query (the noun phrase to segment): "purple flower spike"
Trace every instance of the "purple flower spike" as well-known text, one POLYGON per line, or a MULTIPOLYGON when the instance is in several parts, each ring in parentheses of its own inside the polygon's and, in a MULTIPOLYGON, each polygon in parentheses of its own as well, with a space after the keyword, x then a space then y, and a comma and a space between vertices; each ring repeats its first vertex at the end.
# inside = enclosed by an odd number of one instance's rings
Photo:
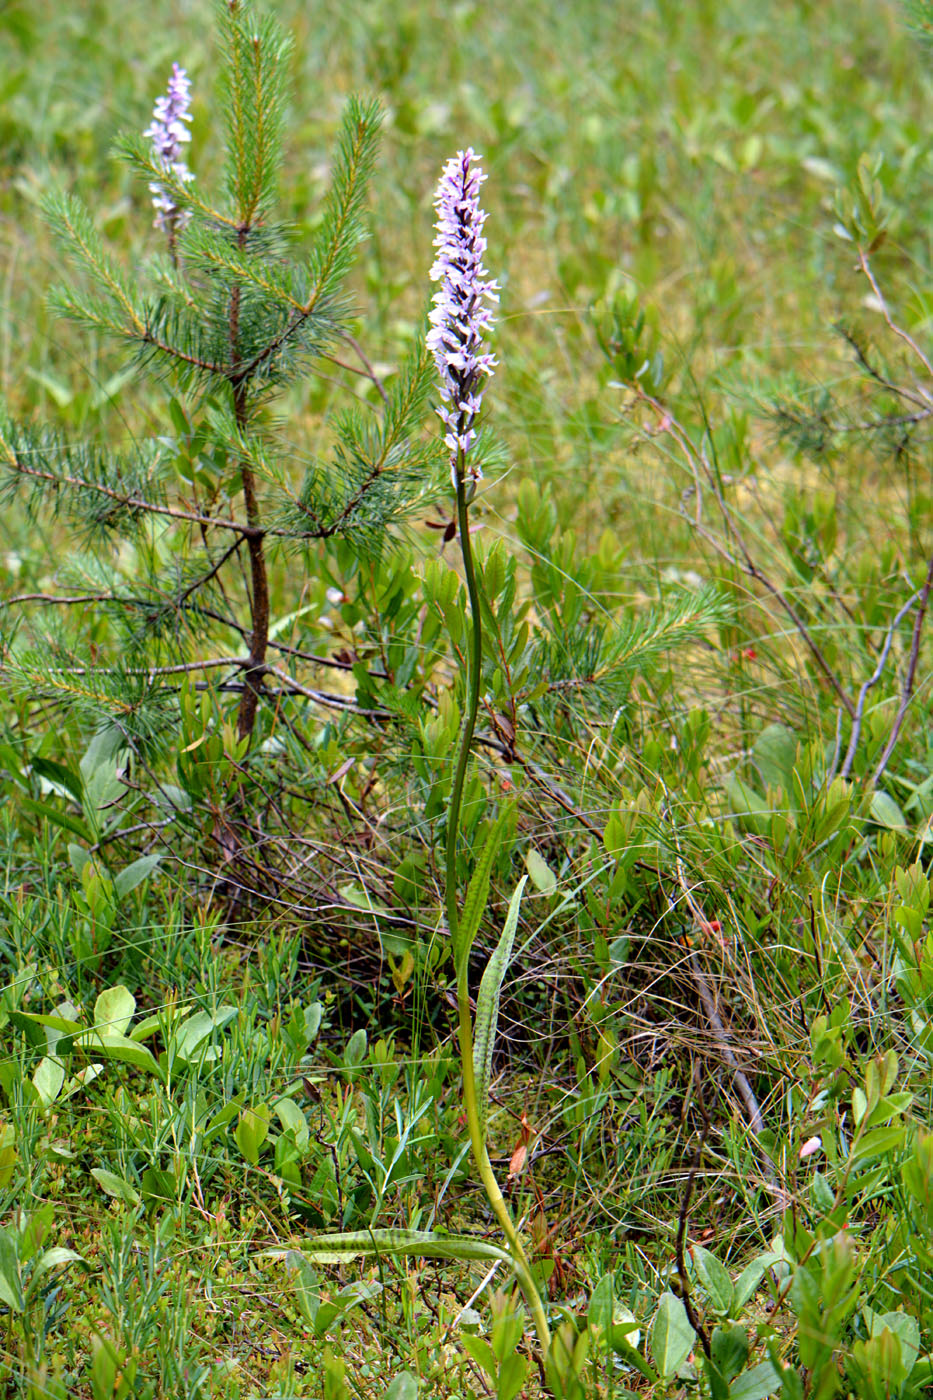
MULTIPOLYGON (((142 135, 151 139, 154 158, 159 165, 177 179, 186 183, 194 178, 182 158, 182 146, 192 139, 185 123, 191 123, 190 100, 191 85, 185 71, 176 62, 173 66, 166 95, 157 99, 151 124, 142 135)), ((154 226, 169 234, 170 239, 188 223, 189 213, 178 208, 169 192, 159 182, 152 182, 149 186, 156 212, 154 226)))
POLYGON ((498 285, 489 279, 482 260, 487 244, 482 232, 486 217, 479 204, 479 189, 486 177, 475 162, 479 159, 470 148, 451 158, 446 164, 435 197, 437 235, 433 242, 438 254, 429 276, 442 285, 434 295, 427 342, 434 356, 441 377, 440 394, 445 403, 437 411, 446 428, 445 441, 451 453, 451 475, 456 490, 459 478, 473 484, 482 477, 480 467, 465 460, 475 439, 474 424, 482 403, 482 385, 497 363, 492 355, 482 351, 483 335, 495 320, 489 302, 498 302, 498 285))

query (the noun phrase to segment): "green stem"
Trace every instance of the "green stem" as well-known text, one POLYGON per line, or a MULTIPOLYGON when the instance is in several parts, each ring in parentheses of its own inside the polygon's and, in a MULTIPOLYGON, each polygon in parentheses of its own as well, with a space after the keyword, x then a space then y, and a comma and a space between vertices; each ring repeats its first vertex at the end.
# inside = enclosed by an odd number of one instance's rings
POLYGON ((472 640, 469 663, 466 707, 461 731, 448 812, 446 839, 445 903, 451 946, 459 966, 457 977, 458 1037, 463 1079, 463 1103, 474 1161, 491 1206, 506 1237, 516 1276, 531 1312, 544 1359, 548 1355, 550 1333, 543 1304, 518 1233, 491 1166, 480 1118, 474 1070, 473 1029, 468 986, 467 957, 458 958, 456 953, 459 927, 456 856, 464 787, 479 705, 482 652, 482 624, 479 594, 471 545, 463 457, 461 452, 457 474, 457 504, 458 530, 472 621, 472 640))

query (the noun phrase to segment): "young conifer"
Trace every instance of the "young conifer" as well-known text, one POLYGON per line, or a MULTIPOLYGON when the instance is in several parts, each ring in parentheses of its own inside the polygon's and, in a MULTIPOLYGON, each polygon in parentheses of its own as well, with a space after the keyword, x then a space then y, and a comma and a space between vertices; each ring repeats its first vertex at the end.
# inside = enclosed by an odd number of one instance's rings
MULTIPOLYGON (((17 496, 34 518, 59 517, 86 538, 90 551, 59 572, 60 593, 92 596, 96 619, 107 619, 91 656, 83 641, 87 621, 70 609, 77 626, 45 627, 34 649, 20 653, 8 671, 15 683, 75 708, 95 726, 112 718, 129 734, 151 734, 186 674, 210 671, 221 688, 240 692, 236 725, 241 741, 252 740, 263 702, 280 705, 298 682, 290 659, 270 631, 271 571, 288 555, 302 552, 311 570, 315 543, 343 540, 362 555, 374 550, 436 482, 439 453, 429 437, 416 438, 431 385, 431 361, 422 343, 380 397, 378 413, 354 403, 335 423, 331 457, 301 468, 268 407, 325 356, 346 343, 353 308, 346 281, 366 231, 365 203, 381 118, 376 104, 351 99, 347 105, 320 220, 310 245, 299 243, 277 211, 290 45, 273 19, 257 14, 251 0, 225 0, 218 10, 223 59, 220 90, 225 162, 215 193, 207 170, 193 176, 182 156, 189 139, 191 83, 178 63, 146 131, 122 138, 117 149, 148 185, 156 207, 153 257, 141 268, 122 267, 105 247, 92 211, 69 193, 55 194, 45 212, 77 276, 50 293, 55 310, 114 344, 163 389, 153 433, 125 449, 78 442, 0 417, 0 485, 5 501, 17 496), (119 562, 123 540, 145 567, 128 575, 119 562)), ((374 377, 362 353, 359 372, 374 377)))

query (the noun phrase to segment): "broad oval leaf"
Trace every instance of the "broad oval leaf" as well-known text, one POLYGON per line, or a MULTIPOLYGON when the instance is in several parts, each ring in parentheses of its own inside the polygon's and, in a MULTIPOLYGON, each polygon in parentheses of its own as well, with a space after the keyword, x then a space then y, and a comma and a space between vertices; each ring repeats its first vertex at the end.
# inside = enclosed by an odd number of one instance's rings
POLYGON ((12 1313, 22 1313, 25 1307, 25 1300, 21 1280, 17 1247, 12 1228, 0 1228, 0 1302, 5 1303, 12 1313))
POLYGON ((125 986, 118 985, 102 991, 95 1001, 93 1030, 103 1034, 123 1036, 126 1031, 135 1012, 136 1000, 125 986))
POLYGON ((729 1389, 730 1400, 764 1400, 781 1388, 781 1376, 772 1362, 766 1361, 742 1373, 733 1380, 729 1389))
POLYGON ((46 1249, 34 1265, 33 1277, 37 1277, 50 1269, 74 1262, 85 1262, 83 1256, 66 1247, 57 1246, 46 1249))
POLYGON ((554 894, 557 888, 557 878, 545 860, 538 851, 530 846, 525 855, 525 864, 532 883, 539 892, 549 896, 554 894))
POLYGON ((418 1393, 418 1381, 409 1371, 405 1370, 398 1374, 384 1393, 383 1400, 416 1400, 418 1393))
POLYGON ((258 1105, 245 1108, 242 1112, 234 1134, 237 1144, 247 1161, 253 1166, 257 1166, 261 1148, 268 1134, 271 1113, 268 1105, 258 1105))
POLYGON ((879 824, 889 829, 906 832, 908 828, 907 820, 897 802, 888 794, 881 789, 876 789, 872 796, 870 807, 870 815, 879 824))
POLYGON ((64 1084, 65 1072, 62 1062, 56 1058, 47 1056, 40 1061, 32 1077, 32 1082, 43 1108, 49 1108, 58 1096, 64 1084))
POLYGON ((344 1062, 346 1066, 351 1067, 359 1066, 365 1057, 367 1046, 367 1035, 364 1028, 359 1028, 349 1038, 344 1054, 344 1062))
POLYGON ((152 1073, 161 1079, 163 1075, 159 1065, 148 1048, 122 1035, 101 1034, 89 1031, 76 1038, 74 1044, 93 1056, 129 1064, 152 1073))
POLYGON ((91 1168, 90 1173, 98 1183, 107 1195, 128 1205, 135 1205, 139 1203, 141 1197, 132 1185, 116 1174, 104 1168, 91 1168))
POLYGON ((129 893, 145 880, 159 864, 162 858, 159 854, 151 854, 140 857, 118 873, 114 879, 114 889, 117 896, 122 897, 129 893))
POLYGON ((662 1296, 650 1331, 650 1348, 655 1365, 662 1378, 667 1379, 675 1375, 688 1357, 695 1341, 696 1334, 687 1317, 683 1302, 669 1291, 662 1296))
POLYGON ((697 1277, 707 1292, 712 1309, 721 1314, 728 1314, 732 1306, 734 1293, 731 1277, 723 1265, 711 1252, 700 1246, 693 1246, 690 1251, 697 1277))

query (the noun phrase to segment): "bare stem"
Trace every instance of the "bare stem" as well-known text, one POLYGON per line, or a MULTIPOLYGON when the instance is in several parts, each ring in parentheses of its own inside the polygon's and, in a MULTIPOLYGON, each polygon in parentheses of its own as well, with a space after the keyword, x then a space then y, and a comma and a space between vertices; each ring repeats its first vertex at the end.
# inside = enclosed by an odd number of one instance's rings
POLYGON ((844 779, 849 778, 860 740, 865 705, 869 692, 879 681, 886 665, 897 629, 906 614, 910 611, 921 595, 916 591, 897 613, 889 628, 874 671, 860 689, 856 704, 856 710, 848 747, 839 775, 844 779))
MULTIPOLYGON (((479 1109, 474 1068, 473 1026, 468 983, 468 957, 460 959, 457 977, 458 1037, 463 1081, 463 1105, 468 1127, 473 1158, 488 1199, 505 1236, 516 1275, 533 1318, 543 1358, 547 1357, 550 1341, 550 1332, 541 1296, 536 1285, 520 1237, 491 1166, 479 1109)), ((464 787, 479 705, 482 653, 482 629, 480 600, 471 546, 463 455, 461 449, 457 473, 457 508, 459 535, 472 622, 472 642, 469 662, 466 707, 460 736, 447 819, 446 846, 445 895, 448 929, 452 947, 456 949, 459 926, 456 857, 464 787)))
POLYGON ((930 558, 925 581, 919 595, 913 631, 911 649, 897 713, 884 749, 872 775, 871 785, 876 786, 883 775, 898 740, 905 717, 913 695, 922 634, 933 582, 933 557, 930 558))
MULTIPOLYGON (((247 459, 241 460, 241 479, 248 527, 251 533, 247 537, 250 571, 251 638, 248 665, 245 675, 246 683, 239 705, 237 726, 240 739, 251 737, 254 728, 268 649, 270 608, 268 578, 254 472, 247 459)), ((248 423, 248 377, 238 367, 239 348, 240 287, 235 285, 231 295, 229 319, 230 365, 236 367, 231 382, 235 420, 238 430, 245 434, 248 423)), ((241 249, 245 244, 248 226, 244 221, 237 232, 241 249)))

